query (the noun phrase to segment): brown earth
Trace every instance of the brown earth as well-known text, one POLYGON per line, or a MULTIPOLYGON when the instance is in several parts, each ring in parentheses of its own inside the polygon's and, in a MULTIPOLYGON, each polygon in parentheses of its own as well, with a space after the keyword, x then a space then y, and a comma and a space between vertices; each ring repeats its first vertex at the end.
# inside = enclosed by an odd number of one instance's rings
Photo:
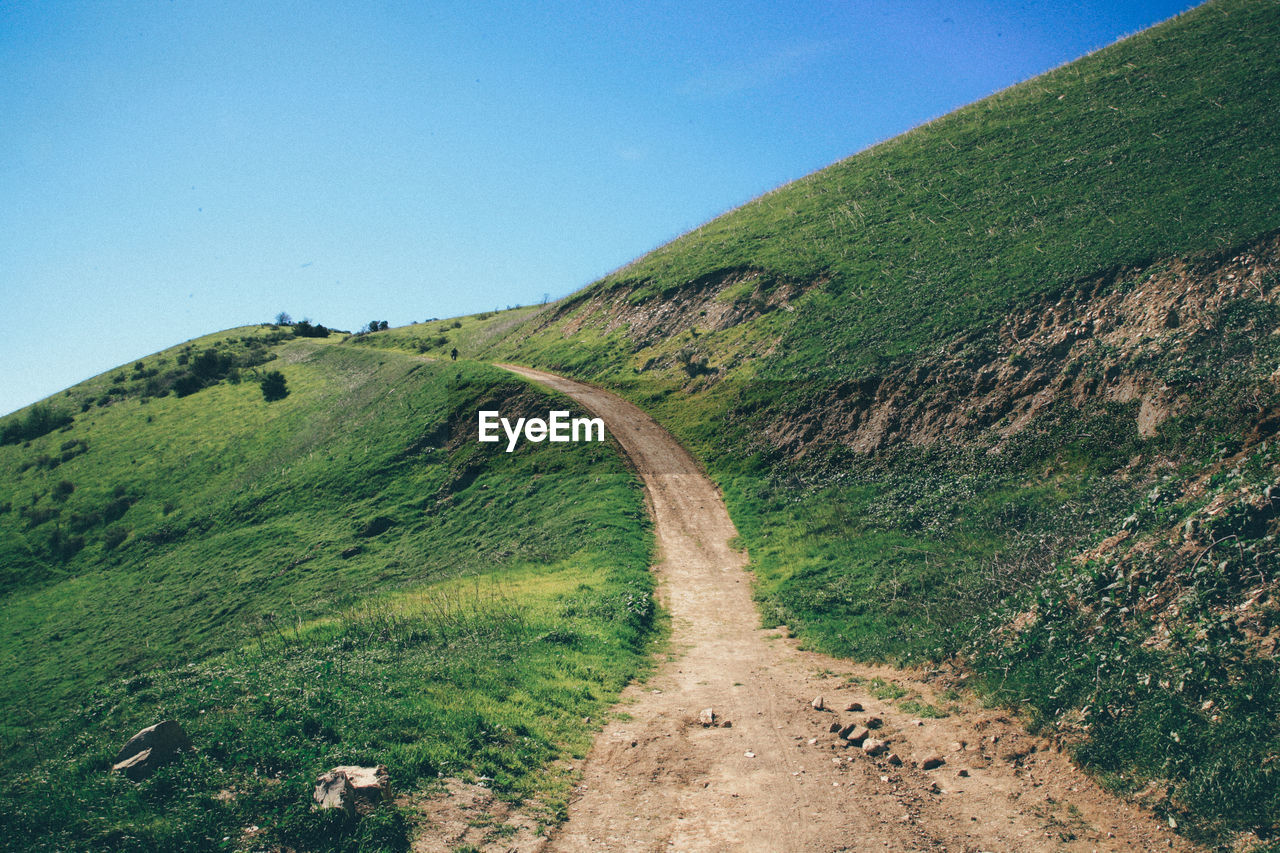
POLYGON ((425 837, 415 849, 432 851, 462 844, 500 851, 826 851, 863 850, 1001 851, 1196 849, 1152 816, 1107 794, 1047 742, 1029 735, 1005 712, 981 708, 958 688, 964 676, 865 666, 802 651, 781 631, 760 629, 744 554, 729 546, 736 532, 716 489, 673 437, 639 409, 602 390, 536 370, 508 365, 510 370, 569 395, 603 419, 644 480, 660 552, 659 595, 672 620, 671 655, 648 682, 628 687, 614 721, 606 725, 586 761, 564 825, 542 838, 525 828, 504 838, 485 833, 484 797, 470 810, 444 796, 438 806, 452 828, 448 843, 425 837), (831 731, 850 724, 866 725, 887 748, 875 757, 831 731), (712 725, 699 723, 700 711, 714 710, 712 725))
MULTIPOLYGON (((1093 402, 1137 403, 1135 419, 1139 434, 1151 438, 1166 419, 1189 409, 1195 386, 1173 386, 1158 378, 1152 367, 1160 359, 1181 362, 1188 352, 1221 335, 1222 310, 1236 301, 1273 302, 1280 300, 1280 235, 1272 233, 1237 252, 1211 259, 1170 259, 1081 283, 1058 298, 1008 316, 990 339, 977 335, 950 340, 933 355, 920 355, 907 366, 838 387, 828 396, 765 427, 767 443, 794 456, 803 456, 811 447, 841 444, 862 453, 874 453, 897 444, 928 445, 994 427, 1005 438, 1022 430, 1055 405, 1084 406, 1093 402)), ((1260 440, 1276 432, 1274 413, 1259 412, 1260 440)), ((1262 339, 1274 329, 1236 329, 1262 339)))

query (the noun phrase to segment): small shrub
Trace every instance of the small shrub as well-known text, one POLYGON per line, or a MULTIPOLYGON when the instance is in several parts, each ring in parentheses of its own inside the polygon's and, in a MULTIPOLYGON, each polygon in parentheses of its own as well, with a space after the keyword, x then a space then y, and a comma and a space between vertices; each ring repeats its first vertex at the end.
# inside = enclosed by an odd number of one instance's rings
POLYGON ((268 402, 284 399, 288 394, 286 379, 282 372, 276 370, 265 373, 261 380, 261 386, 264 399, 268 402))
POLYGON ((114 525, 106 529, 103 535, 103 547, 107 550, 113 550, 123 543, 128 537, 128 531, 124 528, 118 525, 114 525))
POLYGON ((321 338, 328 337, 331 333, 330 329, 321 324, 312 324, 309 320, 305 319, 294 325, 294 334, 299 337, 312 337, 321 338))
POLYGON ((230 354, 221 352, 213 348, 208 348, 199 354, 194 361, 191 368, 192 372, 203 380, 213 380, 226 375, 234 363, 234 358, 230 354))
POLYGON ((89 512, 74 512, 70 514, 67 520, 68 528, 75 533, 82 533, 95 527, 102 523, 103 518, 100 512, 91 511, 89 512))
POLYGON ((185 397, 198 391, 204 386, 203 381, 193 373, 189 372, 183 372, 177 376, 173 383, 172 388, 173 392, 179 397, 185 397))
POLYGON ((364 538, 376 536, 384 532, 396 523, 394 519, 384 515, 380 515, 373 518, 366 522, 357 532, 357 536, 364 538))
POLYGON ((59 516, 61 511, 57 508, 47 507, 25 507, 20 510, 20 514, 27 522, 28 529, 34 529, 59 516))
POLYGON ((0 445, 15 444, 42 436, 57 429, 70 425, 73 421, 72 415, 65 411, 57 410, 46 404, 36 404, 30 408, 23 417, 10 419, 0 430, 0 445))

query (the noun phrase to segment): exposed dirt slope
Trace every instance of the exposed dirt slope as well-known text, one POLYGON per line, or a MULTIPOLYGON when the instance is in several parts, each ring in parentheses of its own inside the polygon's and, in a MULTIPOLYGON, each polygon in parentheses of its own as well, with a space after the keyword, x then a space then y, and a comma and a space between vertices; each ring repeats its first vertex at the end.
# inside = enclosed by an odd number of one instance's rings
POLYGON ((715 488, 673 438, 638 408, 604 391, 535 370, 511 366, 511 370, 569 395, 602 417, 645 480, 660 549, 660 594, 673 619, 673 656, 649 682, 629 688, 617 719, 605 726, 588 758, 565 825, 547 839, 466 837, 465 842, 493 849, 579 851, 1096 850, 1194 849, 1148 815, 1107 795, 1046 743, 1028 735, 1009 717, 954 697, 950 676, 861 666, 797 650, 793 642, 759 627, 743 555, 729 547, 736 531, 715 488), (875 757, 831 731, 838 724, 868 724, 887 748, 875 757), (942 719, 921 719, 911 700, 948 708, 942 719), (714 708, 715 725, 701 726, 699 713, 714 708), (935 769, 923 770, 930 756, 944 760, 935 769))
MULTIPOLYGON (((1168 417, 1192 410, 1222 378, 1196 373, 1197 360, 1247 341, 1251 349, 1275 331, 1249 315, 1247 308, 1274 305, 1280 297, 1280 235, 1272 232, 1235 253, 1199 259, 1174 258, 1082 282, 1060 296, 1011 315, 989 333, 958 337, 898 368, 860 381, 836 385, 830 396, 777 419, 765 432, 771 444, 794 455, 803 455, 813 445, 839 443, 867 454, 901 443, 930 444, 994 427, 1005 437, 1022 430, 1057 403, 1079 408, 1101 402, 1126 403, 1140 401, 1136 411, 1138 434, 1150 439, 1168 417)), ((1242 356, 1232 367, 1237 374, 1252 367, 1242 356)), ((1273 419, 1263 425, 1259 440, 1276 431, 1273 419)))

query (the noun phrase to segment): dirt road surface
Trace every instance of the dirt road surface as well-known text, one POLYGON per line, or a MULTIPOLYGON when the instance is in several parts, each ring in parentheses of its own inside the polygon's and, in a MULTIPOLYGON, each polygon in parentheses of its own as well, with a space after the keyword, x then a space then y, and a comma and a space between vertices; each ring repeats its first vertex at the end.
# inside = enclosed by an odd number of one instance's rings
POLYGON ((1030 736, 1005 712, 983 708, 954 690, 955 676, 860 665, 798 650, 784 631, 760 629, 744 555, 729 546, 736 533, 718 491, 674 438, 638 408, 600 389, 532 369, 507 365, 507 369, 572 397, 603 420, 644 479, 659 550, 659 596, 672 618, 672 656, 649 681, 627 688, 616 719, 605 726, 586 761, 564 825, 549 839, 521 836, 487 842, 475 833, 454 839, 488 850, 619 851, 1112 851, 1196 849, 1148 813, 1106 794, 1046 741, 1030 736), (852 725, 869 727, 863 746, 853 745, 836 730, 852 725), (711 708, 713 724, 704 726, 698 716, 711 708), (946 711, 938 719, 924 705, 946 711))

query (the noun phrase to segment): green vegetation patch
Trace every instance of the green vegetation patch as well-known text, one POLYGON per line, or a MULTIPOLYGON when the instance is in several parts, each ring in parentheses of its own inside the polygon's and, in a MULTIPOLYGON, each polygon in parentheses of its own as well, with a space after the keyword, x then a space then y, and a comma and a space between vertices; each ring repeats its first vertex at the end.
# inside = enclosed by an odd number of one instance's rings
POLYGON ((120 399, 81 415, 65 429, 0 449, 0 692, 2 765, 15 780, 2 806, 9 835, 23 849, 233 849, 253 838, 303 849, 403 849, 409 812, 395 810, 352 824, 309 812, 310 787, 317 773, 342 763, 387 763, 399 790, 413 793, 442 775, 482 779, 506 797, 536 797, 550 823, 562 814, 567 781, 549 770, 555 759, 583 752, 591 726, 629 678, 643 670, 654 629, 649 536, 638 483, 612 444, 522 445, 510 454, 475 441, 476 409, 493 407, 519 417, 573 406, 491 367, 430 362, 401 353, 338 345, 335 339, 290 339, 273 344, 271 365, 287 378, 288 397, 267 403, 256 384, 219 382, 191 395, 120 399), (180 719, 196 743, 195 754, 138 786, 108 772, 111 755, 137 729, 166 718, 180 719), (38 461, 58 453, 57 467, 38 461))
POLYGON ((74 716, 60 720, 40 737, 39 748, 19 748, 23 784, 2 795, 12 842, 31 850, 214 850, 283 845, 297 849, 406 850, 415 809, 387 808, 362 819, 312 812, 310 795, 318 772, 340 764, 386 764, 397 792, 428 791, 443 776, 477 782, 512 800, 526 798, 549 825, 563 819, 571 778, 557 759, 583 756, 592 734, 582 718, 599 718, 637 669, 655 618, 644 567, 623 568, 600 555, 582 554, 552 566, 514 568, 497 578, 448 581, 406 594, 373 599, 322 622, 294 626, 273 622, 247 647, 197 664, 149 671, 98 689, 74 716), (194 743, 194 750, 139 784, 108 771, 122 736, 159 719, 180 719, 194 743))

